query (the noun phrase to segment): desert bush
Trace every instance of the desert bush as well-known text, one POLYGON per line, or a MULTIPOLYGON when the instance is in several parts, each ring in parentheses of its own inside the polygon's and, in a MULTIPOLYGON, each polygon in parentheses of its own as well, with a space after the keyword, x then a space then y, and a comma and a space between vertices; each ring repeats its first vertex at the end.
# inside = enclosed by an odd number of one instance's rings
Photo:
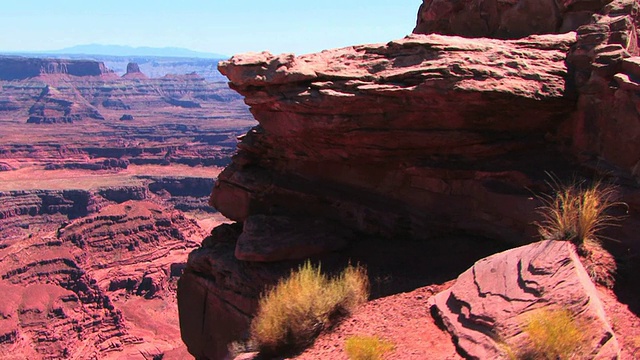
POLYGON ((345 340, 345 351, 349 360, 382 360, 386 354, 394 350, 395 346, 390 341, 374 336, 351 336, 345 340))
POLYGON ((529 346, 524 349, 519 358, 524 359, 568 360, 578 353, 586 339, 585 335, 589 329, 577 319, 575 319, 569 311, 562 309, 556 310, 540 310, 533 312, 525 326, 524 331, 527 335, 530 341, 529 346))
POLYGON ((265 293, 260 299, 257 313, 251 324, 251 336, 263 353, 280 353, 306 346, 312 342, 322 329, 333 324, 339 318, 349 313, 358 305, 367 301, 369 294, 369 284, 366 270, 360 266, 348 266, 338 277, 329 277, 322 274, 320 266, 313 266, 310 262, 306 262, 297 270, 291 272, 290 276, 282 280, 274 287, 265 293))
POLYGON ((556 181, 551 184, 554 189, 555 195, 544 195, 540 197, 544 204, 538 210, 543 219, 537 224, 540 234, 544 239, 559 240, 568 240, 580 245, 586 242, 599 243, 598 233, 603 227, 616 224, 618 217, 610 215, 608 211, 613 207, 624 203, 615 201, 615 188, 598 182, 590 186, 578 182, 564 187, 556 181))

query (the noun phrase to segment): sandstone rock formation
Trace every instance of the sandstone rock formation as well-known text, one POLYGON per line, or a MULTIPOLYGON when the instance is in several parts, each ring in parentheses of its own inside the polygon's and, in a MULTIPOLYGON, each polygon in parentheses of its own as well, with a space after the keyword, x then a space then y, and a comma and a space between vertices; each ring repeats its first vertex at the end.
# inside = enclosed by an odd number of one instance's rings
POLYGON ((468 37, 486 37, 508 39, 519 38, 534 34, 540 34, 563 33, 575 30, 581 26, 589 23, 593 14, 598 12, 608 1, 591 1, 571 0, 567 1, 553 0, 534 1, 526 0, 501 1, 491 0, 464 1, 424 0, 418 12, 418 18, 416 26, 413 32, 425 34, 434 33, 449 35, 458 35, 468 37))
POLYGON ((175 315, 175 281, 181 273, 187 254, 205 234, 196 224, 177 211, 150 201, 151 195, 145 187, 99 189, 94 191, 52 191, 40 190, 0 193, 0 291, 4 296, 0 311, 0 357, 33 358, 94 358, 109 359, 134 357, 142 354, 161 353, 181 347, 177 325, 170 318, 175 315))
POLYGON ((128 63, 127 65, 126 72, 123 76, 123 78, 130 79, 148 79, 148 78, 140 69, 137 63, 128 63))
POLYGON ((114 74, 101 62, 85 60, 47 59, 18 57, 0 56, 0 80, 22 80, 47 74, 59 74, 75 76, 109 76, 114 74))
POLYGON ((594 286, 577 255, 572 243, 564 241, 543 241, 503 252, 478 261, 474 266, 459 276, 454 286, 432 298, 434 310, 453 337, 459 349, 468 359, 509 359, 508 348, 515 354, 527 348, 527 336, 524 330, 532 314, 544 310, 567 310, 581 322, 581 331, 587 331, 584 349, 578 359, 617 359, 621 356, 618 343, 608 322, 594 286))
MULTIPOLYGON (((261 218, 265 229, 277 229, 278 219, 318 219, 339 224, 361 236, 382 236, 391 240, 410 239, 426 241, 444 233, 458 232, 519 244, 530 242, 535 236, 536 193, 549 191, 546 181, 550 172, 560 179, 603 178, 619 184, 622 199, 630 205, 629 218, 617 236, 625 250, 640 247, 634 235, 639 229, 638 146, 639 112, 635 93, 638 88, 637 45, 638 4, 634 0, 542 2, 522 0, 498 3, 494 1, 454 2, 433 0, 423 2, 414 35, 384 44, 355 46, 302 56, 255 53, 235 56, 219 65, 220 71, 230 79, 230 87, 242 94, 259 124, 242 138, 232 162, 217 180, 210 201, 222 214, 246 226, 246 231, 224 232, 232 241, 207 240, 190 257, 178 290, 183 339, 195 357, 214 359, 224 357, 226 343, 242 335, 255 308, 259 286, 269 284, 287 263, 268 264, 236 260, 253 241, 236 241, 251 236, 253 219, 261 218), (450 35, 511 39, 468 38, 450 35)), ((248 260, 266 260, 257 256, 248 260)))
MULTIPOLYGON (((236 137, 255 124, 241 98, 224 84, 208 82, 196 74, 178 75, 157 79, 128 79, 115 76, 80 76, 56 73, 9 81, 0 79, 0 120, 3 124, 0 159, 16 169, 29 165, 46 166, 51 169, 96 169, 117 168, 103 163, 112 159, 137 165, 164 165, 176 163, 192 166, 223 166, 228 164, 236 143, 236 137), (91 124, 79 128, 72 124, 80 121, 91 124), (135 118, 135 123, 118 120, 135 118), (51 126, 34 126, 46 123, 51 126)), ((27 58, 18 59, 28 65, 31 60, 27 58)))
POLYGON ((64 94, 57 89, 51 86, 45 86, 35 104, 29 110, 29 117, 26 123, 41 124, 70 123, 81 120, 87 119, 104 120, 104 117, 99 113, 97 109, 90 104, 83 98, 74 92, 68 92, 64 94))
POLYGON ((261 124, 244 138, 232 165, 221 174, 212 195, 212 204, 232 220, 243 221, 251 214, 289 212, 300 215, 326 217, 365 232, 426 238, 440 230, 456 228, 515 241, 523 241, 536 203, 529 200, 525 189, 544 177, 544 172, 572 168, 545 139, 555 133, 561 118, 569 116, 575 100, 565 90, 565 54, 573 43, 575 35, 539 36, 507 42, 444 37, 439 35, 413 36, 384 45, 359 46, 295 58, 291 56, 272 56, 267 53, 234 57, 219 67, 231 80, 231 86, 245 96, 253 114, 261 124), (483 215, 470 217, 461 214, 470 212, 483 215), (486 109, 489 103, 500 111, 486 109), (513 207, 522 208, 525 212, 514 212, 513 207))

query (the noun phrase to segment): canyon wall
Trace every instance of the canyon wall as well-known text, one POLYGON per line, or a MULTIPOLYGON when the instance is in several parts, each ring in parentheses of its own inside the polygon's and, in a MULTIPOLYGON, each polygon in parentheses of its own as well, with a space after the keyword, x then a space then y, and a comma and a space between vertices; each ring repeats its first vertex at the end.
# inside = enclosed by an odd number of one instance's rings
POLYGON ((20 190, 0 192, 0 288, 4 297, 0 312, 0 358, 90 358, 111 359, 162 356, 171 354, 177 359, 185 355, 184 345, 180 342, 175 295, 177 278, 181 275, 188 254, 205 234, 197 222, 176 209, 183 205, 186 210, 213 211, 204 207, 212 180, 199 178, 159 177, 152 178, 144 177, 141 185, 101 187, 89 190, 20 190))

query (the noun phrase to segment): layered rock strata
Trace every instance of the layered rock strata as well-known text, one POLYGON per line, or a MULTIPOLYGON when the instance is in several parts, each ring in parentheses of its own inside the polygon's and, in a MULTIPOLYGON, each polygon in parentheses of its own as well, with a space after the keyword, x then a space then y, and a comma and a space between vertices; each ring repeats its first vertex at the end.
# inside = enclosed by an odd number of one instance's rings
POLYGON ((175 315, 175 281, 182 271, 187 254, 205 234, 196 224, 177 211, 149 201, 128 200, 116 205, 105 197, 116 198, 115 188, 113 193, 100 194, 77 191, 78 195, 87 195, 88 199, 70 199, 55 197, 61 195, 72 198, 71 194, 36 192, 30 199, 28 194, 3 197, 0 227, 3 237, 0 241, 0 290, 4 297, 0 312, 0 357, 31 358, 98 358, 102 359, 133 358, 142 354, 155 354, 159 356, 168 351, 181 348, 177 325, 171 320, 175 315), (21 224, 26 225, 28 236, 13 230, 21 224), (24 204, 10 202, 20 198, 24 204))
POLYGON ((436 33, 469 37, 484 37, 508 39, 520 38, 534 34, 564 33, 575 30, 581 26, 590 23, 593 14, 598 12, 609 1, 569 0, 548 0, 536 1, 524 0, 502 1, 493 0, 465 1, 454 2, 443 0, 424 0, 418 12, 417 24, 412 32, 425 34, 436 33))
POLYGON ((565 55, 575 40, 575 34, 537 36, 514 41, 476 40, 436 35, 412 36, 384 45, 357 46, 296 58, 287 55, 273 56, 267 53, 239 56, 220 64, 220 71, 230 77, 232 87, 244 95, 260 125, 243 138, 233 164, 221 174, 211 197, 212 205, 231 219, 242 222, 253 214, 295 215, 328 218, 364 232, 424 239, 440 230, 453 228, 514 241, 522 241, 536 203, 527 199, 527 187, 532 188, 545 172, 570 168, 548 141, 573 108, 576 100, 566 91, 565 55), (514 207, 528 211, 513 212, 514 207))
POLYGON ((16 57, 0 56, 0 80, 21 80, 47 74, 62 74, 76 76, 108 76, 114 74, 101 62, 85 60, 47 59, 16 57))
MULTIPOLYGON (((266 261, 301 258, 311 255, 307 251, 292 252, 298 246, 284 241, 264 242, 255 232, 292 234, 278 225, 286 219, 292 229, 311 220, 326 221, 359 237, 374 235, 392 239, 430 240, 443 233, 459 232, 519 244, 534 240, 537 202, 534 193, 548 191, 548 172, 562 180, 604 178, 620 185, 620 195, 630 206, 630 216, 617 236, 625 250, 640 247, 633 233, 639 229, 637 125, 636 92, 638 88, 637 2, 629 0, 606 1, 532 2, 527 1, 455 3, 435 0, 425 1, 419 13, 416 34, 386 44, 354 46, 298 57, 265 53, 237 55, 219 65, 220 71, 230 79, 230 87, 243 95, 259 125, 242 138, 232 164, 220 175, 211 195, 211 204, 226 216, 240 223, 229 241, 205 241, 202 248, 191 255, 178 291, 183 340, 198 359, 218 359, 225 355, 225 343, 242 336, 255 309, 257 289, 269 283, 287 263, 266 261), (479 38, 485 36, 512 39, 506 40, 479 38), (473 37, 444 36, 433 32, 473 37), (217 345, 206 349, 206 341, 217 345)), ((313 251, 318 255, 338 248, 326 245, 313 251)), ((602 335, 611 331, 604 325, 602 335)))
POLYGON ((84 99, 73 92, 64 95, 58 90, 50 86, 45 86, 37 100, 29 110, 29 116, 27 123, 43 124, 66 123, 72 123, 75 121, 87 119, 104 120, 104 117, 100 114, 96 108, 91 105, 84 99))

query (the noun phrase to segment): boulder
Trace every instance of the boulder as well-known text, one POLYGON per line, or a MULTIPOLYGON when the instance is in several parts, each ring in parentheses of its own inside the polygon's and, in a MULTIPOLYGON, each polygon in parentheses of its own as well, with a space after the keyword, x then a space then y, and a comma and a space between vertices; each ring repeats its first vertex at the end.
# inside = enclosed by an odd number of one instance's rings
POLYGON ((442 321, 448 332, 450 332, 460 351, 470 359, 510 359, 507 348, 518 350, 527 349, 527 334, 523 332, 531 315, 544 309, 552 310, 561 309, 567 310, 583 323, 581 329, 585 331, 585 344, 577 358, 584 359, 617 359, 620 355, 619 345, 604 312, 595 287, 581 263, 572 243, 565 241, 542 241, 503 252, 480 260, 471 268, 459 276, 454 285, 431 299, 432 310, 442 321))

